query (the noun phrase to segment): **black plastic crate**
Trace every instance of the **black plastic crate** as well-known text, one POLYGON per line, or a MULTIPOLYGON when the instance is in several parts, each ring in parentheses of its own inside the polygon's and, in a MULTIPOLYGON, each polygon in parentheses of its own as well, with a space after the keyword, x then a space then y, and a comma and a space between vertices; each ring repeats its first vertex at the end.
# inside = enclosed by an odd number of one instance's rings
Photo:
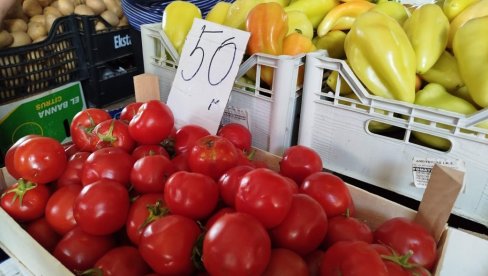
POLYGON ((135 53, 134 52, 133 47, 133 38, 129 26, 113 27, 100 16, 79 16, 80 23, 79 28, 80 33, 85 50, 87 61, 92 65, 100 64, 135 53), (105 25, 106 29, 97 31, 96 28, 97 23, 105 25))
POLYGON ((0 105, 11 101, 55 88, 67 83, 85 79, 88 75, 86 61, 83 50, 80 37, 78 33, 78 22, 76 16, 65 16, 55 20, 47 38, 40 42, 20 47, 10 48, 0 50, 0 105))

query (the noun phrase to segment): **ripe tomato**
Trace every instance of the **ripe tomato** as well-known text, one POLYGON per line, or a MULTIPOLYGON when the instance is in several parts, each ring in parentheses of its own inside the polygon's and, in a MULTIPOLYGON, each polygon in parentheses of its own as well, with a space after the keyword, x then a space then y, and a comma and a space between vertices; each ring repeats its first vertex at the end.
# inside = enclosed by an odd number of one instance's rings
POLYGON ((217 211, 213 213, 211 217, 209 217, 205 224, 205 229, 209 229, 220 217, 226 214, 232 213, 236 212, 236 210, 230 207, 224 207, 222 208, 221 208, 217 211))
POLYGON ((178 171, 186 171, 190 172, 190 169, 188 165, 188 152, 186 153, 184 153, 176 155, 171 159, 171 161, 173 164, 177 172, 178 171))
POLYGON ((233 144, 225 138, 213 135, 208 135, 197 140, 189 153, 187 161, 189 167, 191 171, 201 173, 210 176, 216 181, 229 169, 237 165, 239 157, 238 152, 233 144))
POLYGON ((304 256, 310 253, 319 247, 327 233, 328 227, 328 221, 325 213, 318 202, 309 196, 304 194, 294 194, 292 204, 290 209, 283 221, 277 226, 270 230, 270 235, 273 242, 276 246, 292 250, 302 256, 304 256))
POLYGON ((236 194, 235 201, 235 207, 237 211, 247 213, 255 217, 268 229, 275 227, 281 223, 287 215, 292 205, 292 191, 289 186, 288 181, 281 175, 269 169, 254 169, 243 176, 236 194))
POLYGON ((188 124, 190 125, 185 125, 178 129, 176 132, 174 140, 174 146, 175 154, 179 154, 184 153, 190 150, 198 139, 210 135, 208 130, 198 125, 188 124))
POLYGON ((137 248, 130 246, 120 246, 112 249, 103 255, 94 265, 95 269, 101 270, 103 276, 133 276, 144 275, 150 272, 150 268, 143 259, 140 254, 137 248))
POLYGON ((0 202, 1 207, 15 220, 19 222, 25 222, 34 220, 43 216, 45 207, 50 195, 50 191, 46 185, 39 185, 31 182, 27 182, 20 178, 17 183, 11 186, 2 194, 0 202))
POLYGON ((323 251, 319 249, 315 250, 309 254, 307 254, 304 258, 307 264, 310 276, 319 276, 320 274, 320 267, 324 253, 324 251, 323 251))
POLYGON ((350 216, 354 216, 355 211, 353 201, 348 188, 344 181, 339 177, 327 172, 318 172, 311 175, 304 180, 300 187, 300 192, 307 194, 319 202, 324 209, 329 219, 330 218, 340 215, 344 215, 347 211, 350 216))
POLYGON ((194 271, 194 267, 192 263, 192 251, 195 243, 201 232, 196 222, 186 217, 178 215, 170 215, 161 218, 155 221, 146 227, 141 237, 139 245, 139 252, 143 258, 155 272, 166 275, 189 275, 194 271))
POLYGON ((430 276, 431 274, 428 270, 420 266, 411 265, 408 261, 408 256, 399 255, 393 250, 389 247, 385 245, 381 244, 371 244, 371 247, 382 256, 382 259, 390 275, 399 276, 430 276))
POLYGON ((94 108, 89 108, 79 112, 74 116, 72 121, 70 125, 70 131, 73 143, 78 147, 80 151, 93 151, 92 138, 93 134, 92 132, 96 125, 103 121, 111 119, 110 114, 106 111, 102 109, 94 108))
POLYGON ((62 237, 62 238, 58 243, 52 255, 61 262, 65 266, 72 271, 83 271, 87 269, 92 268, 98 259, 116 245, 112 237, 113 236, 96 235, 92 235, 82 231, 80 227, 76 227, 70 231, 62 237))
POLYGON ((320 275, 324 276, 347 275, 366 275, 385 276, 389 275, 387 269, 378 253, 367 243, 360 241, 340 241, 331 246, 324 254, 320 267, 321 271, 320 275))
POLYGON ((169 159, 170 157, 168 153, 165 148, 160 145, 138 145, 132 152, 132 156, 133 156, 135 160, 137 160, 145 156, 152 155, 162 155, 168 158, 169 159))
POLYGON ((95 149, 99 149, 109 147, 117 147, 121 148, 130 153, 135 147, 136 143, 129 134, 128 125, 119 120, 112 119, 101 122, 97 124, 93 131, 92 143, 95 149))
POLYGON ((73 208, 75 200, 80 193, 82 189, 82 185, 67 185, 69 186, 64 186, 55 191, 49 199, 46 205, 45 211, 45 215, 46 219, 52 228, 59 234, 64 235, 76 226, 76 221, 73 214, 73 208))
POLYGON ((21 143, 15 151, 14 158, 14 163, 15 171, 18 172, 21 177, 29 181, 39 184, 45 184, 53 181, 60 177, 66 167, 67 159, 64 149, 60 142, 51 137, 33 137, 21 143))
POLYGON ((173 114, 169 107, 165 103, 158 100, 151 100, 141 105, 136 114, 129 123, 129 132, 134 140, 141 144, 158 144, 170 135, 174 125, 174 119, 173 114))
POLYGON ((250 150, 252 141, 252 135, 249 129, 243 125, 236 123, 228 123, 220 128, 217 133, 218 136, 221 136, 226 138, 233 143, 236 147, 242 151, 247 152, 250 150))
POLYGON ((263 276, 308 276, 309 274, 308 268, 306 263, 302 257, 294 252, 290 250, 282 248, 274 248, 271 253, 271 257, 269 263, 263 276))
POLYGON ((81 176, 81 181, 83 185, 87 185, 101 179, 107 179, 114 180, 128 187, 130 182, 130 173, 135 161, 131 155, 122 149, 118 148, 103 148, 91 153, 84 163, 81 176))
POLYGON ((70 157, 67 164, 65 169, 61 175, 56 181, 56 187, 61 187, 71 185, 82 185, 81 178, 82 173, 83 165, 90 154, 90 152, 77 152, 70 157))
POLYGON ((437 257, 436 242, 431 234, 421 225, 409 219, 401 217, 397 217, 388 220, 381 224, 374 232, 374 240, 378 243, 384 244, 392 248, 396 252, 401 255, 404 255, 411 251, 413 254, 409 259, 410 263, 422 266, 428 269, 432 269, 436 261, 437 257))
POLYGON ((85 186, 75 200, 73 208, 73 214, 77 224, 81 229, 87 233, 95 235, 104 235, 111 234, 122 228, 125 224, 130 205, 130 201, 128 192, 126 188, 116 181, 106 179, 102 179, 85 186))
POLYGON ((260 222, 250 215, 243 213, 236 212, 223 215, 210 227, 205 235, 203 243, 203 252, 202 259, 204 266, 209 274, 214 276, 243 275, 261 275, 265 270, 269 262, 271 254, 271 242, 268 234, 266 230, 260 222))
POLYGON ((127 235, 130 240, 133 244, 138 245, 142 234, 146 226, 163 216, 167 214, 169 210, 166 207, 163 198, 163 192, 159 193, 154 193, 144 194, 136 198, 130 207, 126 223, 126 229, 127 235))
POLYGON ((35 220, 28 223, 25 227, 26 231, 43 247, 49 252, 52 252, 60 239, 62 237, 56 233, 51 227, 48 223, 45 218, 41 217, 41 218, 35 220))
POLYGON ((31 134, 32 135, 27 135, 22 137, 15 142, 7 151, 4 158, 5 162, 5 166, 10 175, 15 179, 19 179, 21 177, 19 173, 16 170, 14 164, 14 158, 15 152, 20 144, 29 139, 35 137, 40 137, 39 135, 31 134))
POLYGON ((154 155, 150 156, 146 156, 137 160, 132 167, 130 175, 130 179, 134 189, 141 194, 148 193, 156 193, 164 191, 166 181, 176 170, 172 162, 166 157, 162 155, 154 155))
POLYGON ((288 148, 284 151, 282 160, 280 162, 280 173, 286 176, 291 178, 299 185, 301 185, 302 181, 308 176, 313 173, 322 171, 323 165, 321 158, 318 153, 314 150, 308 147, 301 145, 296 145, 288 148))
POLYGON ((245 174, 253 170, 253 167, 244 165, 240 165, 230 169, 222 175, 218 182, 219 187, 219 191, 221 199, 223 200, 225 204, 231 207, 235 207, 235 199, 241 180, 245 174))
POLYGON ((329 219, 328 224, 328 231, 327 235, 325 239, 325 246, 329 247, 333 244, 339 241, 363 241, 367 243, 373 243, 373 233, 369 226, 364 222, 356 218, 348 216, 343 216, 339 215, 329 219))
POLYGON ((206 218, 210 215, 217 205, 219 197, 218 185, 211 177, 198 173, 181 171, 175 173, 167 179, 164 189, 164 200, 171 213, 180 215, 197 220, 206 218))
POLYGON ((122 121, 126 122, 128 124, 137 113, 141 105, 142 107, 143 102, 133 102, 128 104, 127 104, 121 111, 119 119, 122 121))

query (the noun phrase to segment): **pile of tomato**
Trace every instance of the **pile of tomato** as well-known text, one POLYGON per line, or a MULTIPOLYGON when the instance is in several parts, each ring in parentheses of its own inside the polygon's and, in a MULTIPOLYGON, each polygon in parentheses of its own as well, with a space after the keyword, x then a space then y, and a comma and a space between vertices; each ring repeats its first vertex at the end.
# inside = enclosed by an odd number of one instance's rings
POLYGON ((5 157, 7 170, 18 181, 1 194, 1 207, 18 222, 49 252, 76 275, 234 275, 428 275, 437 262, 436 241, 422 226, 400 217, 386 221, 376 229, 371 229, 366 222, 355 217, 355 207, 347 186, 340 177, 324 171, 321 158, 313 149, 299 145, 292 146, 285 150, 277 171, 271 170, 266 163, 254 160, 249 129, 237 124, 228 124, 221 127, 216 135, 197 125, 186 125, 176 130, 172 111, 162 102, 153 100, 145 103, 131 103, 122 110, 119 118, 112 118, 104 109, 90 108, 80 112, 73 118, 70 129, 73 143, 62 144, 52 138, 33 135, 24 136, 10 148, 5 157))

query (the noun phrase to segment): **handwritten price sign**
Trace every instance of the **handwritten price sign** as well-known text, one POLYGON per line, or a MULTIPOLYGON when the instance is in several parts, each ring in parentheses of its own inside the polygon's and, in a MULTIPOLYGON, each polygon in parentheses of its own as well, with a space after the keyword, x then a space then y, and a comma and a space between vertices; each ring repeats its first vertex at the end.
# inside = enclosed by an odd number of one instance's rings
POLYGON ((199 125, 206 128, 211 133, 216 134, 227 103, 240 65, 243 57, 250 34, 241 30, 230 28, 211 22, 199 19, 195 19, 184 45, 175 77, 168 99, 167 103, 174 113, 176 128, 190 123, 199 125))

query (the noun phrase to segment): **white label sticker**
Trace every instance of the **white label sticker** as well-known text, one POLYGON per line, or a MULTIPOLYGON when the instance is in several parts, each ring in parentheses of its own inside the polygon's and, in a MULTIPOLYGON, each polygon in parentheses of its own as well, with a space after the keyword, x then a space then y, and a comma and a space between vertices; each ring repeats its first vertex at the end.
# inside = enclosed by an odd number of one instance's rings
POLYGON ((225 109, 224 113, 222 118, 221 125, 225 125, 229 123, 237 123, 242 125, 249 129, 250 129, 251 123, 250 121, 251 119, 249 115, 249 111, 246 109, 242 109, 237 107, 231 106, 227 106, 225 109))
POLYGON ((429 181, 432 169, 435 164, 441 165, 461 171, 465 172, 465 162, 461 160, 457 159, 452 159, 430 158, 422 158, 414 157, 412 164, 412 170, 413 174, 414 184, 417 188, 426 188, 429 181))
POLYGON ((212 134, 216 133, 220 123, 246 49, 250 33, 196 18, 187 37, 184 45, 175 77, 167 102, 174 114, 176 128, 190 123, 199 125, 205 128, 212 134))

